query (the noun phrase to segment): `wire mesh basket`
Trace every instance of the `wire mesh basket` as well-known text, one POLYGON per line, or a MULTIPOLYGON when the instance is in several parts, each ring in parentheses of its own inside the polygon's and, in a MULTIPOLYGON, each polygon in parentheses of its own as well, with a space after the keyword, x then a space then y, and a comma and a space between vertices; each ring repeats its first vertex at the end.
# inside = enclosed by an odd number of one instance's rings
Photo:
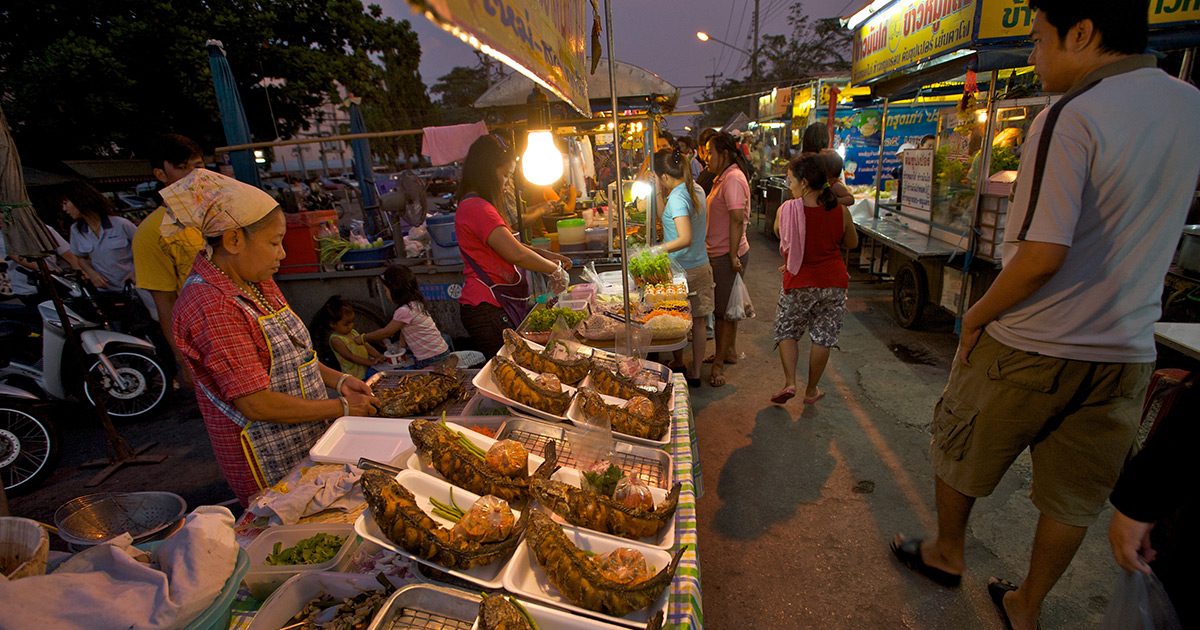
POLYGON ((183 498, 176 494, 168 492, 134 492, 130 493, 101 493, 83 496, 70 500, 55 511, 54 520, 60 536, 68 542, 88 545, 100 543, 127 532, 136 540, 145 538, 173 524, 187 512, 187 505, 183 498))

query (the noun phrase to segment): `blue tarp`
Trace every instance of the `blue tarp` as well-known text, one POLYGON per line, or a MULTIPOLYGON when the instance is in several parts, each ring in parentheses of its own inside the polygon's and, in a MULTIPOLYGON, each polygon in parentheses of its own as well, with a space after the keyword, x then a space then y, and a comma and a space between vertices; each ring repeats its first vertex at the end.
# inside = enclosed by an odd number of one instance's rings
MULTIPOLYGON (((366 230, 372 237, 377 234, 378 228, 375 220, 378 207, 378 195, 374 179, 373 161, 370 150, 368 139, 356 139, 352 141, 355 176, 359 183, 364 220, 366 230)), ((365 123, 357 99, 349 101, 350 125, 351 134, 366 133, 365 123)))
MULTIPOLYGON (((238 145, 252 142, 249 128, 235 80, 220 42, 215 40, 210 40, 206 43, 213 81, 226 139, 227 145, 238 145)), ((236 180, 256 186, 260 186, 260 179, 253 152, 248 150, 229 153, 236 180)))

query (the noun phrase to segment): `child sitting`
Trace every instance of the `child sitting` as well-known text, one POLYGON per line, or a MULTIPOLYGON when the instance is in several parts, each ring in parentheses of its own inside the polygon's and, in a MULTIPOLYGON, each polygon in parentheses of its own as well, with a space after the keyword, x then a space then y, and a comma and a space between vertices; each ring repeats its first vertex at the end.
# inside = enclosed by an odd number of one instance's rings
POLYGON ((360 335, 354 328, 355 311, 352 306, 339 296, 333 296, 325 304, 314 320, 313 333, 328 339, 329 346, 342 371, 360 379, 368 378, 376 372, 372 367, 383 361, 383 355, 372 346, 357 339, 360 335))
POLYGON ((383 273, 381 280, 389 298, 397 307, 391 321, 386 327, 357 336, 357 341, 364 343, 388 339, 403 330, 403 341, 411 352, 415 361, 414 369, 423 369, 433 366, 449 354, 449 347, 428 311, 415 276, 406 266, 391 266, 383 273))

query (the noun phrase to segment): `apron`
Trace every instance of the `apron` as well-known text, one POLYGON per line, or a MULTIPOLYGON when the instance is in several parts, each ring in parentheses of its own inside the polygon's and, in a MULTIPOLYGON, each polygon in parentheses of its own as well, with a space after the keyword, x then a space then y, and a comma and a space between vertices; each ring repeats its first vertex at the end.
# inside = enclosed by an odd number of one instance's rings
MULTIPOLYGON (((307 328, 288 305, 271 315, 262 315, 243 297, 239 296, 234 300, 257 321, 266 340, 270 356, 270 391, 312 400, 323 400, 328 398, 317 358, 307 328)), ((240 436, 241 446, 255 480, 261 489, 269 488, 279 481, 307 456, 311 447, 328 428, 329 421, 288 424, 250 421, 229 402, 222 400, 197 381, 200 389, 223 414, 242 429, 240 436)), ((185 284, 205 281, 198 275, 192 275, 185 284)))

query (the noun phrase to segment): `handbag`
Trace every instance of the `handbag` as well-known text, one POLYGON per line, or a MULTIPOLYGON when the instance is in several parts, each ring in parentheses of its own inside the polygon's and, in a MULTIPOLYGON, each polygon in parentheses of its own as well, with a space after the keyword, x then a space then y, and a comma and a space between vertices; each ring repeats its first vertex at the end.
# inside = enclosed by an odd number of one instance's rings
MULTIPOLYGON (((530 311, 529 299, 531 295, 531 289, 528 278, 519 267, 513 266, 518 276, 517 282, 509 284, 494 282, 491 276, 464 250, 460 248, 460 252, 465 262, 472 268, 479 280, 485 284, 510 319, 510 326, 516 328, 523 321, 530 311)), ((465 196, 460 202, 476 195, 472 193, 465 196)))

